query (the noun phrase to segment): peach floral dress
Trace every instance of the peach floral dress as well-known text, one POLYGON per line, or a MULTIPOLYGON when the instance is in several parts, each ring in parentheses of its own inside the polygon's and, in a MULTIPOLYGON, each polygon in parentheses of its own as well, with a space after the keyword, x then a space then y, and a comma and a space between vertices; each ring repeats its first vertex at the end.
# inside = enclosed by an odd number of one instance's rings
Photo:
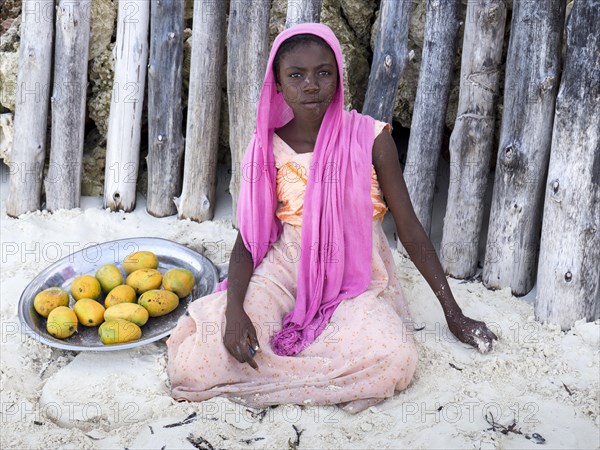
MULTIPOLYGON (((409 384, 417 365, 417 354, 409 324, 410 317, 395 271, 393 259, 381 222, 386 211, 374 169, 371 195, 374 203, 373 224, 372 276, 369 289, 357 297, 345 300, 338 306, 323 333, 302 352, 294 356, 279 356, 273 353, 269 344, 269 337, 281 328, 282 318, 294 307, 301 238, 302 205, 312 153, 298 154, 274 133, 273 146, 277 172, 278 217, 283 223, 283 232, 252 275, 244 303, 244 308, 256 328, 261 350, 255 357, 259 371, 237 361, 228 353, 222 342, 225 326, 226 291, 205 296, 192 302, 168 340, 168 373, 171 381, 172 395, 177 400, 200 401, 220 395, 255 408, 278 404, 340 405, 349 412, 356 413, 389 397, 409 384)), ((376 135, 390 125, 376 121, 376 135)))

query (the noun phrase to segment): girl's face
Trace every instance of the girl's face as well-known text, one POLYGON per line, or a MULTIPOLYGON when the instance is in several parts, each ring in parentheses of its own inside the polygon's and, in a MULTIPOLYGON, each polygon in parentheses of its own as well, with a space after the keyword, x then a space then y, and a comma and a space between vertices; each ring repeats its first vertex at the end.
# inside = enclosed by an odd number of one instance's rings
POLYGON ((316 43, 308 43, 298 46, 280 57, 277 89, 283 93, 285 101, 293 111, 296 118, 311 120, 321 120, 333 98, 338 86, 338 70, 335 56, 332 50, 316 43))

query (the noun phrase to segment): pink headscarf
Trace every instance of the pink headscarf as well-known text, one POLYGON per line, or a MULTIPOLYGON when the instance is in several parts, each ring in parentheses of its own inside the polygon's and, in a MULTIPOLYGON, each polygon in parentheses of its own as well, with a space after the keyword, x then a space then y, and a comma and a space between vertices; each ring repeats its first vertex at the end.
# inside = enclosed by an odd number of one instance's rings
MULTIPOLYGON (((271 50, 258 105, 256 128, 243 159, 243 175, 237 210, 238 224, 245 245, 252 255, 255 270, 259 265, 272 244, 276 242, 282 231, 282 224, 275 214, 277 206, 276 183, 276 171, 273 154, 272 137, 274 131, 293 119, 293 112, 285 101, 282 93, 277 92, 273 68, 273 61, 279 47, 287 39, 295 35, 307 33, 322 37, 332 49, 337 62, 340 82, 336 93, 324 116, 315 145, 312 164, 304 199, 301 248, 295 308, 283 318, 282 330, 271 336, 272 350, 279 355, 292 355, 300 352, 318 337, 342 300, 355 297, 368 289, 371 277, 373 203, 370 196, 374 119, 356 112, 344 112, 343 58, 339 41, 329 27, 323 24, 307 23, 294 26, 277 35, 271 50)), ((227 285, 226 279, 216 290, 224 290, 227 285)))

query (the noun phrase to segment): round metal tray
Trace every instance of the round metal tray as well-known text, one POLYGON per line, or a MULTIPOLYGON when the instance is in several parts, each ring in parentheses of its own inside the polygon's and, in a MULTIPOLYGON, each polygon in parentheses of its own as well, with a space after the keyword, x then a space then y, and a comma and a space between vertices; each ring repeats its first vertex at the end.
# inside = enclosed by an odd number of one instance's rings
MULTIPOLYGON (((110 241, 75 252, 51 265, 35 277, 24 290, 20 298, 19 307, 19 317, 25 333, 52 347, 77 351, 113 351, 141 346, 168 336, 175 326, 180 316, 186 313, 187 307, 191 301, 212 293, 219 280, 217 269, 209 259, 182 245, 166 239, 141 237, 110 241), (180 300, 178 307, 172 312, 164 316, 152 318, 142 327, 142 337, 138 340, 120 344, 105 345, 101 343, 98 333, 98 327, 86 327, 79 324, 77 333, 64 340, 55 338, 46 331, 46 320, 35 311, 33 304, 36 294, 49 287, 60 287, 70 293, 70 285, 76 277, 87 274, 94 275, 97 269, 104 264, 116 264, 126 279, 121 264, 127 255, 133 252, 142 250, 154 252, 159 260, 158 270, 162 273, 173 267, 187 268, 194 274, 196 283, 190 295, 180 300)), ((70 307, 74 306, 75 300, 70 296, 70 307)), ((103 304, 105 293, 97 300, 103 304)))

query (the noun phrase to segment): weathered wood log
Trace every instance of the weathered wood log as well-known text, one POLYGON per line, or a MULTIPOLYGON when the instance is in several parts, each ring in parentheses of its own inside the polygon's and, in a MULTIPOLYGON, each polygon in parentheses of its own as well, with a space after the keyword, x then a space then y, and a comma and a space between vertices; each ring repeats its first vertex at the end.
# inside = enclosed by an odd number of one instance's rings
POLYGON ((216 202, 216 179, 219 136, 219 122, 221 107, 221 72, 224 59, 226 12, 225 2, 199 2, 195 4, 193 23, 191 65, 187 121, 185 158, 182 194, 175 201, 180 219, 188 218, 200 222, 213 219, 216 202))
POLYGON ((510 287, 514 295, 523 295, 531 290, 535 282, 545 183, 552 136, 554 110, 559 77, 561 44, 564 24, 565 4, 564 0, 548 0, 544 2, 519 1, 514 3, 505 79, 503 115, 492 202, 483 274, 483 284, 494 289, 510 287))
POLYGON ((147 0, 119 0, 118 9, 116 42, 113 50, 114 56, 114 78, 107 136, 106 161, 104 193, 104 207, 114 211, 121 210, 128 212, 135 208, 136 200, 136 185, 138 172, 142 114, 144 99, 146 73, 148 61, 148 36, 150 4, 147 0))
POLYGON ((373 61, 369 77, 367 90, 362 112, 379 120, 390 123, 392 118, 393 110, 399 81, 407 61, 408 32, 412 1, 383 0, 380 7, 378 27, 376 33, 373 61))
POLYGON ((447 274, 457 278, 464 278, 474 275, 477 269, 479 240, 481 232, 485 196, 492 148, 504 31, 506 19, 506 0, 482 0, 468 4, 465 26, 461 67, 461 81, 456 123, 450 139, 450 180, 446 213, 444 221, 441 252, 442 264, 447 274))
POLYGON ((59 0, 56 10, 56 31, 54 61, 53 91, 51 99, 52 111, 51 144, 49 166, 44 182, 46 197, 46 208, 50 211, 61 209, 71 209, 79 207, 80 202, 85 122, 89 40, 90 36, 90 20, 91 4, 90 0, 59 0))
POLYGON ((563 330, 569 329, 575 321, 584 318, 589 321, 600 317, 600 67, 600 0, 576 0, 567 25, 567 51, 563 74, 557 99, 550 159, 546 186, 535 309, 535 316, 537 320, 559 324, 563 330))
POLYGON ((233 225, 237 228, 237 203, 242 176, 241 161, 255 128, 256 118, 256 109, 265 73, 268 54, 268 28, 270 12, 270 0, 244 0, 231 3, 228 28, 227 59, 227 84, 229 115, 229 136, 232 161, 232 176, 230 184, 230 191, 233 202, 233 225))
POLYGON ((19 52, 19 63, 17 80, 14 125, 14 136, 9 167, 10 178, 9 183, 9 192, 6 204, 6 214, 14 218, 26 212, 40 210, 43 172, 46 148, 47 119, 49 103, 54 22, 54 0, 22 0, 22 19, 19 52))
MULTIPOLYGON (((163 217, 175 214, 177 211, 173 198, 181 193, 182 166, 185 142, 182 127, 182 107, 181 102, 183 55, 184 4, 181 0, 151 1, 150 46, 148 72, 148 155, 147 159, 148 169, 147 208, 148 213, 157 217, 163 217)), ((195 9, 202 9, 204 2, 196 2, 195 9)))
POLYGON ((453 74, 458 32, 460 25, 459 17, 461 5, 460 0, 428 0, 423 51, 419 80, 413 112, 411 129, 404 175, 413 207, 425 231, 430 234, 432 209, 439 154, 441 149, 447 108, 453 74))
POLYGON ((300 23, 316 23, 320 22, 320 17, 322 5, 322 0, 288 0, 285 28, 287 28, 300 23))

